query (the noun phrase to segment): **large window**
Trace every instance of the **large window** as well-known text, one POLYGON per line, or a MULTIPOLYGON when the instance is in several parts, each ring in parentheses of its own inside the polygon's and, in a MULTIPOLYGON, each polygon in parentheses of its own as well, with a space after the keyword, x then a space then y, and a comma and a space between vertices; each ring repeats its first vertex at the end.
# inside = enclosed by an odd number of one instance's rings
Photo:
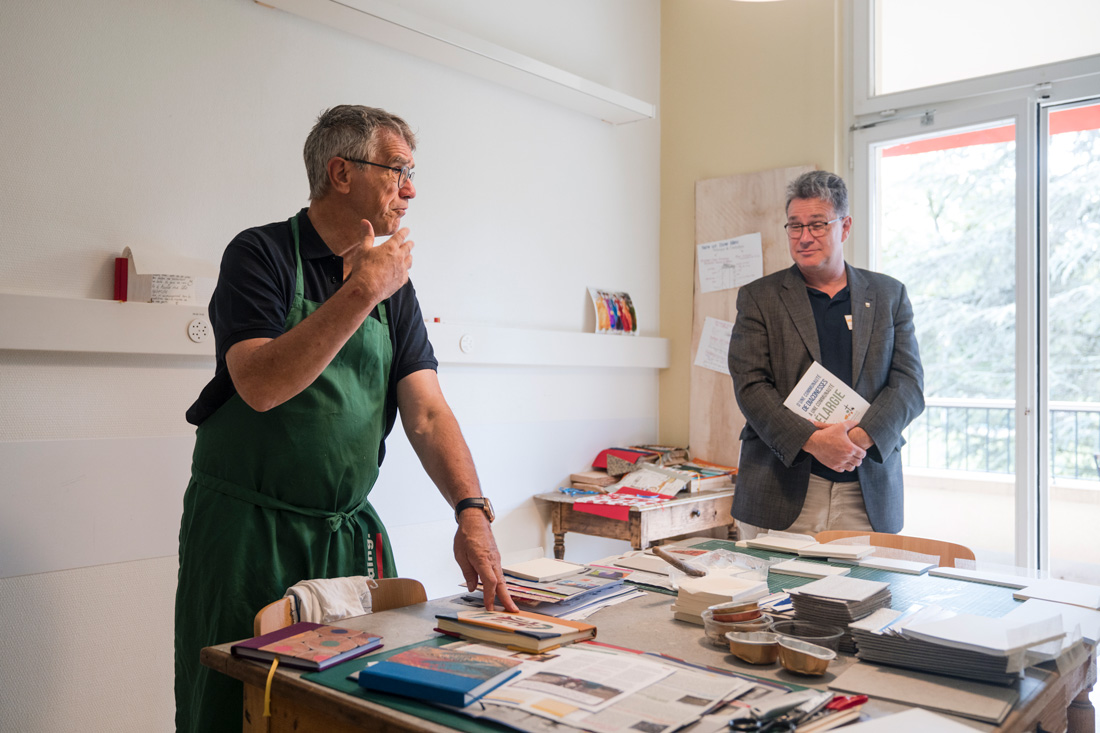
MULTIPOLYGON (((972 547, 986 563, 1037 567, 1056 576, 1100 582, 1100 545, 1093 539, 1100 522, 1100 183, 1100 56, 1062 61, 1100 47, 1096 37, 1074 46, 1077 29, 1059 18, 1073 2, 1057 2, 1030 19, 1045 26, 1041 39, 1021 32, 1018 44, 1002 44, 992 69, 952 63, 950 75, 937 77, 942 63, 915 60, 904 44, 922 44, 939 59, 951 59, 955 44, 928 41, 952 38, 951 19, 966 33, 997 28, 1001 20, 977 26, 964 18, 973 3, 952 3, 961 13, 937 14, 930 3, 858 0, 854 3, 856 43, 876 52, 854 58, 853 88, 868 90, 853 97, 853 165, 854 261, 900 278, 910 291, 926 378, 926 410, 906 434, 906 533, 952 540, 972 547), (929 35, 912 11, 918 7, 942 24, 939 35, 929 35), (964 77, 1031 66, 1036 68, 975 78, 964 77)), ((1089 2, 1078 17, 1100 12, 1100 4, 1089 2)), ((1009 15, 1010 2, 994 6, 1009 15)))

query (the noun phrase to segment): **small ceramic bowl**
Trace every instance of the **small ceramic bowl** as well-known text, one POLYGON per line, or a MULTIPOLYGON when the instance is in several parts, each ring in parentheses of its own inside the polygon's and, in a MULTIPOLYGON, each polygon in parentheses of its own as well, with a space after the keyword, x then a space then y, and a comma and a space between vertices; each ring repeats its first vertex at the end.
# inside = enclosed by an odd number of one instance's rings
POLYGON ((836 656, 836 652, 827 648, 789 637, 779 636, 778 641, 779 648, 778 653, 779 661, 784 668, 793 673, 810 676, 819 676, 824 674, 829 664, 836 656))
POLYGON ((728 641, 731 654, 746 662, 759 665, 770 664, 776 662, 779 652, 778 638, 775 633, 761 631, 753 632, 728 632, 724 635, 728 641))
POLYGON ((798 620, 775 621, 771 630, 782 636, 799 640, 824 647, 834 652, 839 651, 839 642, 845 631, 839 627, 798 620))

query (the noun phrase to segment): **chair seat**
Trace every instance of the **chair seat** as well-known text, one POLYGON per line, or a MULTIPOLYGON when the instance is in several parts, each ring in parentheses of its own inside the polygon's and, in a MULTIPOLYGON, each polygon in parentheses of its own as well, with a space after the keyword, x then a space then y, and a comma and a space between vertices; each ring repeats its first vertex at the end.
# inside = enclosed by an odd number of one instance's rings
MULTIPOLYGON (((387 578, 376 580, 377 587, 371 589, 372 611, 383 611, 426 602, 427 598, 426 591, 420 582, 411 578, 387 578)), ((254 635, 258 636, 293 624, 291 598, 284 597, 267 605, 258 612, 254 619, 254 635)))
POLYGON ((958 544, 939 540, 893 534, 852 530, 825 530, 814 536, 818 543, 825 543, 838 539, 868 536, 871 546, 890 548, 927 555, 939 556, 939 565, 946 567, 956 567, 956 560, 975 561, 975 553, 967 547, 958 544))

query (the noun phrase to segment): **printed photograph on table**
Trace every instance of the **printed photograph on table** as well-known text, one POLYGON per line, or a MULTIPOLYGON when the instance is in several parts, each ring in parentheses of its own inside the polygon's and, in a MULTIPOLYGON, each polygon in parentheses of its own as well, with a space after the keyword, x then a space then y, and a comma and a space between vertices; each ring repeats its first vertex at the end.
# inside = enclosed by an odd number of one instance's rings
POLYGON ((596 333, 608 333, 632 335, 637 335, 638 326, 636 314, 631 298, 628 293, 600 289, 589 287, 589 291, 595 312, 596 333))

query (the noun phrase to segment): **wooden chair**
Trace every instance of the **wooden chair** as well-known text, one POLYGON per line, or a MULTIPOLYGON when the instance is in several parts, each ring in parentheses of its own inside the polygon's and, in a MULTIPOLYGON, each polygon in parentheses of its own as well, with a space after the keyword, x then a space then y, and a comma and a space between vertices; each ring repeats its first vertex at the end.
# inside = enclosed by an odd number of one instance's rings
MULTIPOLYGON (((419 581, 409 578, 384 578, 376 581, 378 587, 372 589, 372 611, 382 611, 425 602, 427 598, 424 587, 419 581)), ((260 635, 289 626, 292 622, 290 598, 284 597, 262 608, 256 615, 254 621, 254 635, 260 635)))
POLYGON ((939 540, 876 532, 847 530, 826 530, 817 534, 815 538, 818 543, 826 543, 837 539, 866 536, 870 538, 870 545, 896 549, 928 555, 938 556, 940 565, 946 567, 955 567, 958 559, 974 561, 976 556, 973 551, 962 545, 939 540))

